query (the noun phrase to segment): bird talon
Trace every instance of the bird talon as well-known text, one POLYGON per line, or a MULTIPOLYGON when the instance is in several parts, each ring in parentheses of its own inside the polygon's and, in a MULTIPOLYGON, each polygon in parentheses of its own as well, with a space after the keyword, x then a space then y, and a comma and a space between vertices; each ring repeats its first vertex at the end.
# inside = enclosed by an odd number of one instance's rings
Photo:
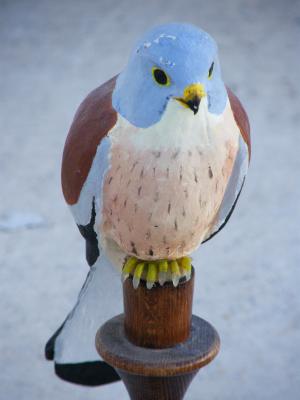
POLYGON ((151 289, 154 285, 157 280, 157 267, 155 262, 150 262, 148 265, 148 269, 146 281, 146 285, 148 289, 151 289))
POLYGON ((133 279, 133 285, 135 289, 138 287, 143 273, 145 265, 145 262, 139 262, 136 267, 134 272, 133 279))
POLYGON ((168 266, 168 261, 166 260, 161 260, 158 265, 159 273, 159 282, 162 287, 167 280, 168 266))
POLYGON ((187 257, 183 257, 179 260, 181 268, 183 272, 183 274, 186 278, 186 280, 189 280, 191 278, 192 266, 191 262, 191 258, 186 256, 187 257))
POLYGON ((157 282, 162 286, 170 280, 176 288, 177 287, 181 278, 185 277, 186 280, 190 280, 192 267, 190 257, 183 257, 177 260, 154 260, 150 262, 139 260, 134 257, 130 257, 126 261, 122 271, 122 282, 124 282, 130 275, 133 276, 133 286, 136 290, 140 283, 141 279, 145 280, 147 289, 152 289, 157 282))
POLYGON ((123 268, 121 278, 123 283, 125 281, 134 270, 135 266, 137 265, 138 261, 135 257, 131 257, 127 259, 123 268))
POLYGON ((172 280, 174 287, 177 287, 180 279, 180 271, 179 266, 176 260, 172 260, 174 261, 171 261, 170 265, 172 280))
POLYGON ((165 272, 159 272, 159 276, 158 280, 160 285, 163 286, 164 284, 167 280, 167 273, 165 272))

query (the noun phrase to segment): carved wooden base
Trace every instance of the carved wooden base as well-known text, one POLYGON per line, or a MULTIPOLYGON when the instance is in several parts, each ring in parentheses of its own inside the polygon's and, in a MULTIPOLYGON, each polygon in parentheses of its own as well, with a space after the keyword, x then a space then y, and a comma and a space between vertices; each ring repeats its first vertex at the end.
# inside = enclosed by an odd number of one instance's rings
POLYGON ((190 333, 194 284, 194 270, 192 271, 191 279, 187 281, 182 280, 177 287, 173 286, 172 282, 165 283, 162 288, 158 283, 150 290, 146 288, 146 284, 142 280, 138 289, 134 289, 131 278, 127 279, 123 284, 124 312, 125 317, 124 322, 126 337, 133 343, 138 346, 157 349, 171 347, 186 340, 190 333))
POLYGON ((192 316, 191 330, 188 338, 185 342, 169 348, 159 349, 154 349, 137 346, 127 339, 124 328, 124 314, 112 318, 99 329, 96 338, 96 346, 99 353, 105 361, 116 369, 123 380, 132 400, 181 400, 193 378, 201 367, 209 363, 218 354, 220 343, 218 333, 208 322, 196 316, 192 316))
POLYGON ((148 377, 129 374, 121 370, 117 370, 125 385, 130 396, 130 400, 182 400, 188 387, 197 372, 195 372, 178 376, 164 377, 148 377))

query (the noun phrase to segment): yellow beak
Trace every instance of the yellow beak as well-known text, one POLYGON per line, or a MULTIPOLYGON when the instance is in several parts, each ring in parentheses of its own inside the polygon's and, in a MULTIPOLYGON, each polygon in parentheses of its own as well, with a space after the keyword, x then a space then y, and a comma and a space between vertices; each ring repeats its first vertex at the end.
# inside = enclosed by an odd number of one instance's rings
POLYGON ((184 89, 183 97, 179 98, 177 96, 176 100, 180 102, 183 106, 189 108, 196 114, 198 111, 201 99, 206 96, 206 93, 203 84, 198 83, 196 84, 192 84, 188 86, 184 89))

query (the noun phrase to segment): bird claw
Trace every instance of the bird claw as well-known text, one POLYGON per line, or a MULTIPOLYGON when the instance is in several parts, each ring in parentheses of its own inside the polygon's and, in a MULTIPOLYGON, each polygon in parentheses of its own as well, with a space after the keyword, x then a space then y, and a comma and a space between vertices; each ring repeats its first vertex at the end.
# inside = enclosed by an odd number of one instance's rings
POLYGON ((139 285, 140 281, 140 279, 134 277, 133 280, 133 285, 134 289, 137 289, 139 285))
POLYGON ((190 281, 192 270, 191 258, 189 257, 182 257, 179 261, 181 266, 182 272, 183 270, 183 274, 188 282, 189 279, 190 281))
POLYGON ((123 268, 121 278, 123 283, 129 276, 133 276, 133 287, 137 289, 141 280, 145 280, 147 289, 152 289, 157 282, 162 286, 167 282, 171 281, 175 287, 177 287, 181 278, 185 277, 186 280, 190 280, 192 267, 190 257, 185 257, 175 260, 155 260, 148 262, 140 260, 134 257, 131 257, 127 259, 123 268))
POLYGON ((136 265, 137 265, 138 261, 135 257, 131 257, 126 260, 126 261, 122 271, 121 278, 122 282, 124 283, 125 281, 130 275, 134 270, 136 265))
POLYGON ((160 285, 163 286, 164 284, 167 280, 167 272, 159 272, 159 276, 158 280, 160 285))
POLYGON ((173 274, 172 275, 172 282, 174 287, 177 287, 179 283, 180 277, 179 275, 173 274))
POLYGON ((154 287, 155 282, 151 281, 146 281, 146 285, 147 289, 150 289, 148 290, 152 289, 153 285, 154 287))

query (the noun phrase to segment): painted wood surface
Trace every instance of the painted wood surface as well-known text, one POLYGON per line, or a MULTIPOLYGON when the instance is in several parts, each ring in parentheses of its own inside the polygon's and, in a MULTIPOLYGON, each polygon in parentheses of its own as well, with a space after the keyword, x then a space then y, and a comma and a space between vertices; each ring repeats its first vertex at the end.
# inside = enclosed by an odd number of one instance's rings
POLYGON ((188 338, 190 331, 193 295, 194 279, 194 272, 191 278, 188 282, 179 282, 178 287, 174 287, 171 281, 164 285, 163 291, 158 283, 150 290, 147 289, 144 281, 142 281, 138 288, 134 289, 132 283, 132 279, 127 279, 123 285, 124 309, 125 318, 124 323, 125 334, 130 341, 136 345, 149 348, 163 348, 170 347, 183 342, 188 338))
POLYGON ((182 400, 190 383, 199 370, 213 360, 219 351, 220 341, 217 331, 206 321, 192 314, 192 303, 194 284, 194 271, 191 279, 180 283, 176 288, 168 284, 147 290, 143 283, 136 291, 132 287, 132 279, 127 279, 123 285, 125 314, 118 315, 105 323, 98 331, 96 337, 96 347, 103 360, 115 368, 122 379, 132 400, 182 400))

